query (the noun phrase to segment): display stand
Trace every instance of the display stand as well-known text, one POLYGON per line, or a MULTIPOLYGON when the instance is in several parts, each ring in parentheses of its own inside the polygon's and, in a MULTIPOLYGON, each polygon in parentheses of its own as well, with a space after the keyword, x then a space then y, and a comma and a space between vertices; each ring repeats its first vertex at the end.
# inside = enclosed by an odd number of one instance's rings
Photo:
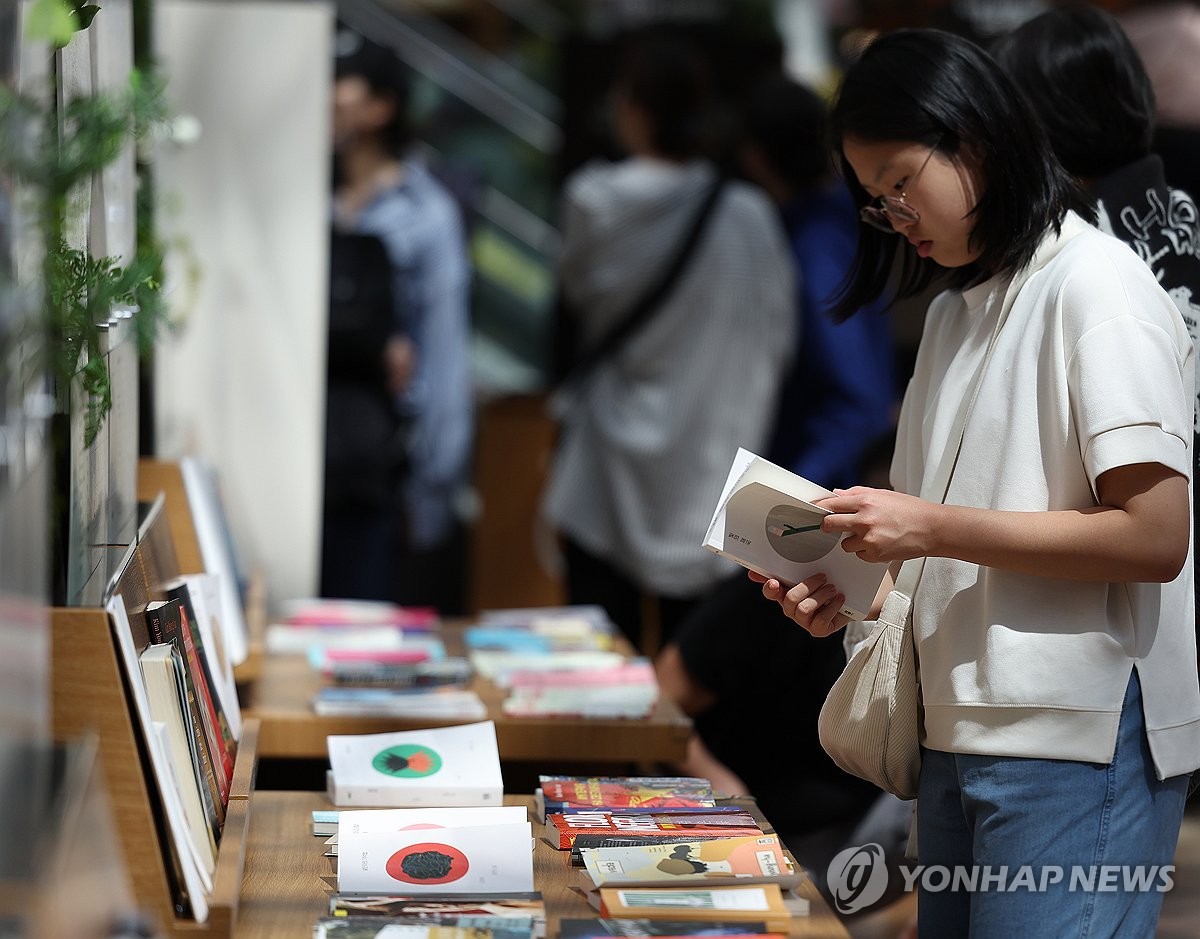
MULTIPOLYGON (((71 740, 92 733, 99 739, 100 761, 134 894, 140 906, 158 920, 165 935, 176 937, 230 937, 235 923, 247 846, 250 800, 254 780, 259 722, 245 720, 238 751, 206 923, 182 919, 176 915, 170 883, 158 795, 151 783, 134 705, 126 687, 126 678, 110 615, 102 608, 55 607, 51 609, 53 721, 56 739, 71 740)), ((179 572, 166 515, 158 501, 139 531, 139 541, 132 549, 111 593, 122 597, 130 616, 140 615, 148 601, 164 598, 158 586, 179 572)))

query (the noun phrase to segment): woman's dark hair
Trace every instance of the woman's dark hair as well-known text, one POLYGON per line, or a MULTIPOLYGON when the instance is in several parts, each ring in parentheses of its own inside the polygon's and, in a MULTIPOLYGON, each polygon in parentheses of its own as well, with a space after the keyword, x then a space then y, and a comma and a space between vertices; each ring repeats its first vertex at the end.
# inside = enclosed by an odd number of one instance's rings
POLYGON ((410 86, 406 69, 391 50, 348 29, 339 29, 336 39, 335 78, 358 77, 365 81, 374 95, 392 98, 394 105, 393 117, 383 132, 385 141, 393 154, 400 154, 412 141, 412 130, 408 116, 410 101, 410 86))
POLYGON ((912 141, 925 144, 952 159, 969 161, 979 172, 980 190, 969 241, 980 256, 971 264, 946 272, 931 260, 920 258, 905 238, 860 225, 856 257, 836 299, 835 316, 843 319, 891 290, 896 299, 915 295, 944 273, 950 285, 961 288, 1005 271, 1016 271, 1028 264, 1048 228, 1058 231, 1069 208, 1094 220, 1094 211, 1055 157, 1040 124, 1017 88, 985 51, 967 39, 936 29, 903 29, 876 38, 847 71, 830 115, 830 130, 848 187, 860 207, 871 201, 839 149, 847 136, 870 142, 912 141))
POLYGON ((745 139, 758 147, 771 165, 789 184, 802 191, 813 187, 830 174, 832 168, 825 136, 826 105, 824 101, 812 90, 784 74, 776 74, 762 80, 751 89, 743 103, 741 116, 745 139))
POLYGON ((1156 107, 1154 91, 1139 54, 1116 19, 1105 11, 1087 4, 1072 4, 1040 14, 1004 36, 992 46, 993 55, 1020 88, 1043 123, 1055 153, 1069 173, 1085 179, 1101 177, 1146 156, 1151 150, 1156 107))
POLYGON ((649 117, 653 147, 665 156, 676 159, 685 159, 702 153, 707 145, 704 115, 711 89, 708 64, 699 46, 683 36, 653 29, 648 29, 628 37, 616 71, 615 88, 649 117))

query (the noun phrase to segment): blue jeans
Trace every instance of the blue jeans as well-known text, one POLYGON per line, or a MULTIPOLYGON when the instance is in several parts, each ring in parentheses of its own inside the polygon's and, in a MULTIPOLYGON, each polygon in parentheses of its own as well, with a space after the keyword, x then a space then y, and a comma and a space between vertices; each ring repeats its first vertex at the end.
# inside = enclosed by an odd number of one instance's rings
POLYGON ((1161 872, 1161 865, 1172 865, 1188 787, 1188 775, 1157 780, 1146 739, 1139 681, 1135 669, 1128 684, 1113 761, 1108 765, 1070 761, 970 755, 924 750, 919 789, 917 823, 919 863, 927 870, 932 865, 980 870, 993 875, 986 889, 938 889, 945 881, 936 876, 919 880, 918 916, 921 939, 1009 939, 1013 937, 1153 939, 1163 896, 1173 874, 1161 872), (1141 865, 1150 889, 1127 889, 1124 871, 1104 873, 1107 866, 1141 865), (1007 865, 1006 889, 997 889, 996 871, 1007 865), (1032 869, 1023 880, 1017 874, 1025 865, 1032 869), (1062 879, 1055 883, 1053 874, 1061 869, 1062 879))

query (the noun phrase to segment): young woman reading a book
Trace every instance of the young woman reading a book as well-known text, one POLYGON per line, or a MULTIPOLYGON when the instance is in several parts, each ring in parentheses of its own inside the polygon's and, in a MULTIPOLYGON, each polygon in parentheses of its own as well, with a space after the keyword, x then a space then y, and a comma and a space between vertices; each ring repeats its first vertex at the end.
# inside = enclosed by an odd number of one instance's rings
MULTIPOLYGON (((1143 261, 1122 243, 1087 224, 1088 211, 1015 87, 987 55, 968 41, 936 30, 901 30, 878 38, 848 71, 831 115, 832 136, 864 222, 854 267, 840 296, 840 310, 851 311, 890 291, 906 298, 943 275, 951 286, 932 301, 899 423, 890 490, 854 486, 825 499, 824 530, 846 533, 842 548, 879 563, 927 557, 912 607, 925 709, 917 821, 919 864, 1016 870, 1029 864, 1045 890, 920 890, 918 908, 922 936, 1153 936, 1163 894, 1155 889, 1071 889, 1072 870, 1171 864, 1191 772, 1200 764, 1200 715, 1189 546, 1193 348, 1179 313, 1143 261), (981 367, 982 374, 944 502, 918 496, 948 449, 959 446, 951 428, 981 367)), ((841 629, 839 588, 819 574, 787 590, 776 580, 755 579, 795 622, 819 637, 841 629)))

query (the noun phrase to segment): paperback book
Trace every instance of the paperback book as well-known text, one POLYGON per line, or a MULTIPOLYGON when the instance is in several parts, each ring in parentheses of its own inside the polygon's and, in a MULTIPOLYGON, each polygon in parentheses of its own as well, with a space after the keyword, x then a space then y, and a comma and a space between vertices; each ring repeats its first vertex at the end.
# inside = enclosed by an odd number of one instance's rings
POLYGON ((490 680, 500 687, 509 687, 514 674, 534 671, 593 670, 619 668, 627 659, 623 654, 614 650, 582 650, 556 651, 552 653, 487 649, 471 649, 468 657, 476 673, 490 680))
POLYGON ((534 794, 538 820, 543 822, 548 814, 564 811, 567 807, 617 809, 677 807, 710 807, 715 805, 715 797, 708 779, 696 777, 646 776, 600 777, 553 775, 539 775, 539 785, 534 794))
POLYGON ((788 888, 798 887, 803 875, 796 872, 778 837, 761 835, 695 841, 664 842, 650 845, 580 849, 589 884, 596 887, 623 885, 630 886, 682 885, 735 881, 741 884, 774 884, 788 888))
POLYGON ((414 894, 433 893, 529 892, 534 890, 532 832, 529 822, 393 832, 353 831, 339 824, 339 852, 337 886, 339 892, 359 892, 376 894, 398 891, 414 894))
POLYGON ((856 621, 867 617, 888 565, 868 562, 841 549, 842 534, 822 531, 822 519, 831 511, 813 503, 833 492, 739 447, 704 539, 704 547, 764 576, 776 578, 786 585, 793 585, 813 574, 824 572, 846 597, 841 613, 856 621))
POLYGON ((365 735, 332 735, 326 738, 331 768, 327 776, 329 796, 334 805, 346 807, 395 807, 501 805, 503 793, 503 781, 493 721, 484 721, 460 725, 365 735))
MULTIPOLYGON (((568 852, 570 866, 574 868, 584 868, 582 850, 588 848, 615 847, 625 847, 643 845, 661 844, 666 841, 679 840, 679 835, 665 837, 653 835, 597 835, 581 834, 576 837, 568 852)), ((729 836, 729 831, 718 834, 706 834, 688 833, 687 841, 710 840, 729 836)))
POLYGON ((419 895, 394 893, 381 895, 335 893, 330 897, 329 912, 330 916, 383 917, 449 922, 465 918, 504 919, 530 922, 534 937, 544 936, 546 931, 546 911, 541 891, 465 894, 432 893, 419 895))
POLYGON ((632 888, 609 886, 587 893, 589 901, 603 918, 700 921, 720 920, 762 922, 769 932, 790 932, 793 918, 809 914, 808 901, 791 891, 784 891, 777 883, 741 886, 632 888))
POLYGON ((501 706, 505 716, 529 718, 533 717, 572 718, 604 720, 632 720, 644 718, 652 713, 659 697, 659 688, 655 682, 642 683, 625 683, 608 686, 559 686, 523 687, 512 690, 501 706))
POLYGON ((431 720, 457 720, 480 721, 488 715, 486 705, 478 693, 470 689, 451 686, 398 688, 339 685, 325 685, 313 696, 312 706, 315 713, 322 716, 353 716, 362 717, 377 716, 419 718, 431 720))
POLYGON ((347 626, 368 625, 387 625, 409 630, 428 630, 437 628, 441 622, 437 611, 431 607, 402 606, 390 602, 359 599, 327 598, 299 598, 287 602, 283 609, 285 623, 299 625, 347 626))
MULTIPOLYGON (((180 767, 179 762, 190 757, 172 755, 166 726, 154 720, 139 656, 148 646, 148 635, 134 628, 121 594, 113 594, 106 603, 136 716, 136 724, 149 761, 147 783, 156 793, 162 810, 163 834, 160 845, 171 886, 173 905, 177 916, 203 923, 208 919, 207 895, 212 889, 212 876, 215 869, 216 851, 202 806, 197 813, 193 804, 194 825, 183 803, 185 779, 180 770, 190 767, 190 762, 180 767)), ((193 780, 193 793, 199 799, 199 789, 193 780)), ((138 622, 144 630, 144 617, 137 617, 138 622)))
POLYGON ((341 813, 337 810, 312 810, 311 815, 312 835, 325 837, 337 834, 338 819, 341 813))
POLYGON ((183 599, 176 598, 166 601, 155 601, 147 604, 144 614, 150 635, 155 643, 171 643, 176 647, 184 663, 188 700, 198 716, 207 756, 213 768, 216 785, 217 814, 223 823, 236 753, 236 743, 223 711, 219 708, 204 649, 198 646, 183 599))
POLYGON ((775 939, 784 939, 784 933, 770 933, 763 922, 746 922, 724 921, 694 922, 670 920, 635 919, 565 918, 559 921, 559 939, 609 939, 615 937, 689 936, 710 939, 731 936, 771 936, 775 939))
POLYGON ((198 572, 181 575, 163 584, 163 589, 168 598, 181 600, 193 628, 197 648, 203 648, 221 714, 235 743, 241 739, 241 708, 233 671, 233 663, 226 645, 226 633, 220 621, 220 588, 218 575, 214 573, 198 572))
POLYGON ((546 836, 548 841, 560 850, 569 849, 580 834, 599 835, 634 834, 644 836, 690 839, 694 834, 713 834, 725 837, 743 835, 759 835, 764 832, 749 812, 677 813, 664 809, 651 812, 625 813, 610 811, 584 811, 572 813, 549 813, 546 818, 546 836))
POLYGON ((406 919, 394 920, 378 917, 330 917, 320 919, 313 925, 313 939, 419 939, 533 939, 532 925, 528 922, 498 921, 483 925, 410 921, 406 919))
MULTIPOLYGON (((473 670, 468 659, 464 657, 448 657, 440 660, 424 658, 406 662, 369 659, 361 660, 329 659, 322 670, 335 685, 376 687, 394 689, 424 689, 441 686, 465 687, 473 678, 473 670)), ((422 650, 419 655, 426 656, 422 650)))
POLYGON ((521 824, 529 821, 525 806, 489 806, 441 807, 361 810, 347 810, 339 813, 335 836, 344 833, 369 833, 479 826, 495 824, 521 824))

